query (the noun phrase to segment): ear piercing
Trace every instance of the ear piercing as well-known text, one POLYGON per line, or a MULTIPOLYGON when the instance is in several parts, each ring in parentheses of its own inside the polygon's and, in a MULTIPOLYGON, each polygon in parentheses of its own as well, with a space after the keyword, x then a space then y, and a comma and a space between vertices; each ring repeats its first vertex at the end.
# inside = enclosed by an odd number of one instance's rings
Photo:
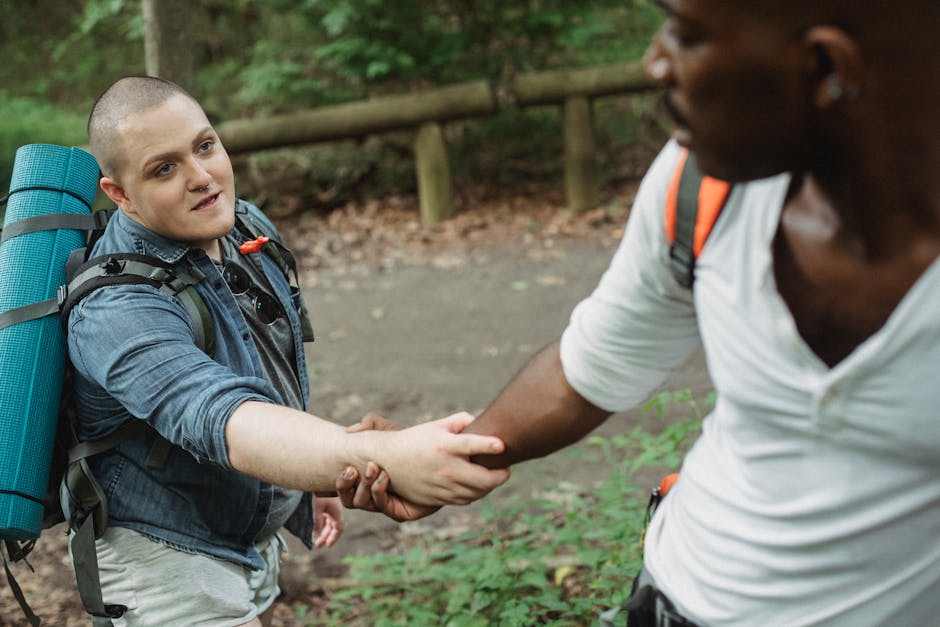
POLYGON ((841 78, 838 74, 831 74, 826 78, 824 88, 826 94, 831 102, 852 101, 858 97, 858 90, 853 87, 845 86, 841 78))

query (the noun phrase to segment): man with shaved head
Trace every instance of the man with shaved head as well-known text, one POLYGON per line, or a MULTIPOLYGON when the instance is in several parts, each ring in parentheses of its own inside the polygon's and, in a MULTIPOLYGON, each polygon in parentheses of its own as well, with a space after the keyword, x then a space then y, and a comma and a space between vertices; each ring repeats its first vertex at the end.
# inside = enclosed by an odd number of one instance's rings
POLYGON ((126 127, 128 117, 137 112, 153 108, 176 96, 192 99, 187 93, 174 83, 153 77, 127 77, 118 81, 99 97, 88 120, 88 132, 91 150, 96 157, 103 172, 108 176, 115 176, 122 165, 127 165, 122 144, 122 130, 126 127))
POLYGON ((397 433, 351 433, 310 413, 299 288, 275 259, 284 257, 285 248, 269 254, 255 232, 277 232, 257 207, 236 198, 232 165, 219 138, 199 104, 176 85, 153 77, 128 77, 115 82, 95 103, 88 125, 90 147, 102 167, 101 187, 118 208, 90 255, 104 258, 135 254, 178 277, 190 277, 212 323, 212 350, 197 342, 199 321, 193 319, 179 296, 148 283, 110 284, 91 293, 72 309, 67 326, 70 359, 73 365, 79 440, 92 442, 124 433, 118 445, 87 461, 107 500, 107 529, 96 543, 105 613, 121 625, 259 625, 279 592, 277 581, 282 525, 310 546, 332 546, 343 530, 342 509, 334 495, 334 478, 349 464, 363 468, 371 458, 397 473, 400 493, 426 504, 462 503, 478 498, 509 477, 507 470, 489 470, 469 461, 471 455, 503 450, 498 438, 458 433, 473 417, 463 413, 397 433), (128 424, 143 424, 148 428, 127 430, 128 424))
MULTIPOLYGON (((506 442, 505 454, 477 460, 495 468, 551 452, 582 437, 612 414, 638 405, 699 347, 703 347, 718 399, 669 494, 658 508, 645 538, 645 562, 631 606, 630 625, 799 626, 936 625, 940 619, 940 206, 940 3, 935 0, 655 0, 667 17, 644 59, 649 75, 661 84, 676 129, 639 188, 622 245, 594 293, 577 306, 561 339, 536 354, 467 431, 496 435, 506 442), (693 290, 682 287, 673 275, 664 218, 671 180, 691 153, 704 173, 735 184, 695 266, 693 290)), ((399 519, 416 518, 429 511, 395 496, 397 476, 390 469, 374 483, 339 482, 346 504, 382 510, 399 519)))

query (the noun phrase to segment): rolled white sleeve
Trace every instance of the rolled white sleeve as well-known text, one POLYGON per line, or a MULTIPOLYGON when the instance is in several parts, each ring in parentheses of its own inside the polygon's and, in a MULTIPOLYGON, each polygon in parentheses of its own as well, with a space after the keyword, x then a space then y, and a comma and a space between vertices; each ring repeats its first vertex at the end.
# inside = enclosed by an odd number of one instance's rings
POLYGON ((623 411, 639 404, 661 385, 672 370, 684 363, 700 344, 691 290, 680 287, 673 277, 669 265, 664 223, 666 192, 681 150, 674 142, 669 142, 656 159, 641 184, 628 221, 624 237, 610 265, 592 294, 576 306, 561 340, 561 357, 565 376, 574 389, 590 402, 608 411, 623 411))

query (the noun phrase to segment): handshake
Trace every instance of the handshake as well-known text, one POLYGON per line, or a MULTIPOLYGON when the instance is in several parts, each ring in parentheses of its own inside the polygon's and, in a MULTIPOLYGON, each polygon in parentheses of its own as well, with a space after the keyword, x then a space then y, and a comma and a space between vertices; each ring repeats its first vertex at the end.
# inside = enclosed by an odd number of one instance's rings
MULTIPOLYGON (((509 479, 509 468, 487 468, 471 459, 478 455, 494 455, 503 452, 504 446, 501 441, 490 436, 462 435, 445 446, 436 443, 436 435, 425 439, 420 431, 430 428, 438 432, 443 428, 451 434, 460 434, 475 418, 464 411, 443 419, 415 426, 401 433, 413 432, 411 440, 415 453, 413 465, 404 476, 390 477, 388 471, 370 459, 362 470, 350 465, 337 477, 335 489, 345 508, 379 512, 398 522, 413 521, 432 514, 445 504, 462 505, 479 499, 509 479), (429 445, 440 460, 442 456, 449 463, 433 467, 421 466, 421 451, 429 445), (408 499, 402 494, 415 494, 408 499)), ((398 431, 399 427, 377 414, 369 412, 359 422, 345 429, 349 434, 373 431, 398 431)))

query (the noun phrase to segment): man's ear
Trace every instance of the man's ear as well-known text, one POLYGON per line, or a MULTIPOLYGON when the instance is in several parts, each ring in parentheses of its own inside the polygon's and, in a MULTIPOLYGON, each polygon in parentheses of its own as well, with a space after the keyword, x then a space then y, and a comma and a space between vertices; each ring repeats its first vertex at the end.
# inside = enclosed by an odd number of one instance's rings
POLYGON ((858 99, 862 87, 863 63, 859 48, 854 39, 842 29, 833 26, 821 25, 809 29, 804 36, 804 44, 809 53, 808 61, 810 85, 813 103, 820 109, 830 109, 842 103, 858 99))
POLYGON ((100 179, 100 187, 109 198, 119 207, 126 210, 129 204, 129 200, 125 193, 124 189, 112 178, 105 176, 100 179))

